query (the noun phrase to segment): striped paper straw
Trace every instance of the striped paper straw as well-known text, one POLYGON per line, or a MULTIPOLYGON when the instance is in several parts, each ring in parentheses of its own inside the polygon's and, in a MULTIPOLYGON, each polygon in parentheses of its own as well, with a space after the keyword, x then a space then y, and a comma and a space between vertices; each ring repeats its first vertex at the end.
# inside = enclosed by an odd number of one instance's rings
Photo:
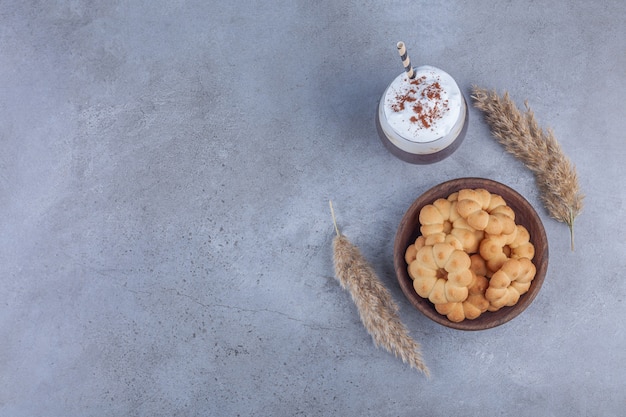
POLYGON ((410 80, 415 78, 415 73, 411 64, 404 42, 401 41, 397 43, 397 48, 404 67, 410 80))

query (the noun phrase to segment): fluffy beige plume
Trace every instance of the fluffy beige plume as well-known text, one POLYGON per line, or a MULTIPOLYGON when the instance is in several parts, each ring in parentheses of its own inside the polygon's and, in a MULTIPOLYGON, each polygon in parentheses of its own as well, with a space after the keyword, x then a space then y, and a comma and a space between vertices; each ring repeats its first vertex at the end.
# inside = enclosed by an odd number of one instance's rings
POLYGON ((472 96, 475 106, 484 113, 484 118, 490 126, 493 136, 503 145, 506 150, 520 160, 534 173, 543 203, 550 214, 554 219, 564 222, 569 226, 572 250, 574 250, 574 219, 582 212, 584 196, 580 189, 575 167, 564 153, 553 133, 550 129, 545 129, 540 128, 532 111, 526 102, 526 113, 521 113, 506 91, 502 97, 494 91, 490 91, 474 86, 472 96))
POLYGON ((429 370, 423 361, 419 344, 411 338, 407 329, 399 318, 398 308, 388 291, 379 279, 372 267, 363 256, 358 248, 354 245, 343 235, 338 231, 331 201, 330 206, 336 232, 336 236, 333 241, 333 255, 335 274, 342 287, 349 292, 358 310, 362 322, 368 332, 372 337, 376 346, 381 346, 391 353, 400 358, 405 363, 429 376, 429 370))

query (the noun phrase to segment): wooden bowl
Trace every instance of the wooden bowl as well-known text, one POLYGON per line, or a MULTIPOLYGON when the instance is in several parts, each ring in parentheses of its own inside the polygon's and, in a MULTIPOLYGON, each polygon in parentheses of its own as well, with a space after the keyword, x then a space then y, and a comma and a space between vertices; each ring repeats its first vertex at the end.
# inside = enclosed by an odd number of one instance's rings
POLYGON ((394 244, 394 266, 401 289, 412 305, 429 318, 442 325, 459 330, 484 330, 501 325, 513 319, 525 310, 532 302, 537 295, 544 280, 548 264, 548 244, 544 228, 540 219, 536 212, 526 199, 517 192, 505 185, 492 180, 480 178, 461 178, 445 182, 434 187, 422 194, 409 208, 400 222, 394 244), (536 267, 536 275, 532 282, 529 291, 521 296, 517 304, 510 307, 504 307, 494 312, 485 312, 477 318, 472 320, 466 319, 457 323, 451 321, 444 315, 437 312, 433 304, 427 299, 421 297, 414 291, 412 279, 408 275, 405 251, 415 240, 420 234, 419 212, 426 204, 432 204, 437 198, 446 198, 451 194, 465 188, 473 189, 482 188, 492 193, 500 195, 514 211, 516 215, 515 222, 524 226, 529 232, 531 241, 535 248, 535 255, 532 261, 536 267))

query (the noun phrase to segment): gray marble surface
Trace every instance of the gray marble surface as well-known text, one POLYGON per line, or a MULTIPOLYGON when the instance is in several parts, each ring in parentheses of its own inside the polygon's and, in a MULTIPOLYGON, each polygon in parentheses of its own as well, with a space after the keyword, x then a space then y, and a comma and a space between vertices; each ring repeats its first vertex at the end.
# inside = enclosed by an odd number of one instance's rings
POLYGON ((609 1, 317 1, 22 1, 0 1, 0 416, 440 416, 463 415, 518 416, 623 416, 626 409, 626 259, 625 192, 626 1, 609 1), (550 265, 541 293, 522 315, 500 327, 480 332, 461 332, 443 327, 420 315, 404 297, 393 274, 392 245, 399 220, 412 201, 434 184, 462 176, 479 176, 503 182, 520 192, 539 212, 550 242, 550 265), (586 208, 576 221, 577 250, 570 252, 568 227, 551 219, 543 207, 532 175, 494 141, 478 110, 471 108, 467 139, 452 157, 430 166, 410 165, 390 155, 378 139, 373 116, 384 88, 402 69, 394 45, 405 40, 414 62, 439 66, 454 76, 466 95, 474 84, 507 92, 521 107, 526 99, 542 125, 551 127, 578 171, 586 208), (334 278, 330 247, 334 232, 327 200, 333 200, 341 229, 359 246, 399 305, 401 318, 421 347, 433 377, 427 379, 372 343, 349 296, 334 278))

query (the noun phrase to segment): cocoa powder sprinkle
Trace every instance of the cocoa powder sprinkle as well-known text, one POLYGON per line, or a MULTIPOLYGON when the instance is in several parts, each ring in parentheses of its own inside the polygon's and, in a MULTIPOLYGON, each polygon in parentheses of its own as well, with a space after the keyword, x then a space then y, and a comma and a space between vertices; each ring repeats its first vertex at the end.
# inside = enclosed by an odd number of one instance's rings
MULTIPOLYGON (((449 110, 448 100, 442 100, 442 94, 444 91, 440 83, 437 81, 423 87, 418 99, 417 95, 418 91, 412 87, 408 92, 401 94, 397 94, 395 98, 395 103, 391 106, 393 111, 398 112, 406 110, 406 103, 415 103, 411 108, 414 114, 409 120, 412 124, 428 129, 449 110)), ((421 84, 426 80, 425 76, 410 81, 411 85, 417 86, 421 84)))

